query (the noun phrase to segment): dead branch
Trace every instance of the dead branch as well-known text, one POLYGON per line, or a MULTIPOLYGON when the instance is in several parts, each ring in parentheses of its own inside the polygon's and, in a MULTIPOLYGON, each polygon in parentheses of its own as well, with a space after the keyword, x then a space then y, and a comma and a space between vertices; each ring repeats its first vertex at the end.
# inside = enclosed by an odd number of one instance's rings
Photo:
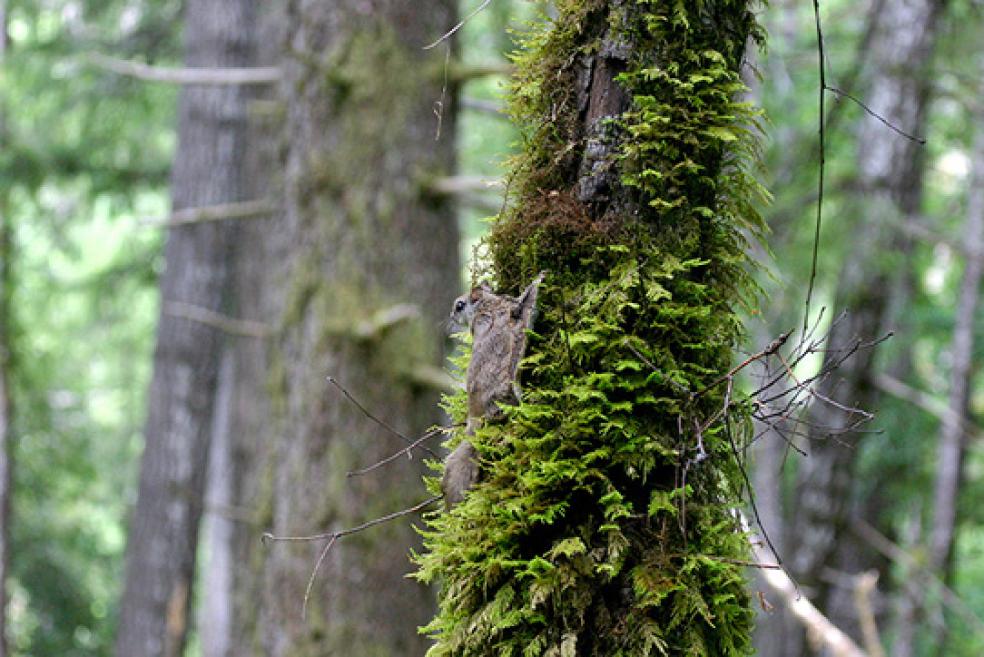
POLYGON ((234 318, 200 306, 176 301, 165 301, 163 305, 163 314, 200 323, 209 326, 229 335, 256 338, 267 338, 274 334, 273 328, 265 323, 234 318))
POLYGON ((878 574, 876 570, 871 570, 854 576, 854 601, 862 632, 865 648, 871 657, 886 657, 880 638, 871 599, 873 593, 877 586, 878 574))
POLYGON ((180 226, 199 223, 231 219, 244 219, 261 217, 272 213, 275 209, 272 203, 266 200, 254 200, 250 201, 227 203, 179 210, 164 218, 151 218, 143 219, 139 222, 141 226, 160 228, 180 226))
POLYGON ((940 420, 941 422, 954 421, 960 424, 969 438, 980 441, 984 441, 984 429, 965 417, 952 417, 954 415, 944 402, 925 392, 917 389, 887 374, 880 374, 874 379, 874 383, 880 390, 901 400, 910 403, 940 420))
POLYGON ((84 61, 102 69, 118 74, 146 81, 160 82, 187 85, 210 85, 217 86, 240 85, 264 85, 277 83, 281 78, 281 70, 277 67, 227 68, 185 68, 159 67, 133 61, 120 59, 99 53, 92 52, 83 56, 84 61))
MULTIPOLYGON (((824 615, 801 593, 785 570, 779 569, 763 568, 762 576, 765 581, 776 593, 789 610, 805 627, 810 637, 827 647, 833 657, 869 657, 846 633, 837 627, 824 615)), ((759 541, 750 536, 751 547, 755 561, 761 564, 768 564, 768 558, 759 541)), ((749 533, 748 520, 741 513, 740 520, 744 530, 749 533)))
POLYGON ((423 188, 425 192, 437 196, 452 196, 475 192, 492 192, 499 193, 503 186, 503 181, 499 178, 471 175, 458 175, 432 179, 424 184, 423 188))
POLYGON ((931 583, 940 590, 943 603, 962 618, 973 630, 978 636, 984 638, 984 621, 957 593, 935 574, 931 572, 923 562, 881 533, 874 527, 860 518, 854 517, 850 522, 851 531, 859 538, 883 555, 895 563, 904 565, 912 571, 919 572, 928 577, 931 583))
POLYGON ((506 62, 492 62, 488 63, 471 65, 458 63, 451 66, 449 74, 450 80, 455 83, 462 84, 475 79, 492 76, 508 76, 512 74, 514 70, 514 66, 506 62))
POLYGON ((500 102, 474 98, 466 97, 461 99, 460 103, 462 108, 501 118, 507 118, 504 107, 500 102))

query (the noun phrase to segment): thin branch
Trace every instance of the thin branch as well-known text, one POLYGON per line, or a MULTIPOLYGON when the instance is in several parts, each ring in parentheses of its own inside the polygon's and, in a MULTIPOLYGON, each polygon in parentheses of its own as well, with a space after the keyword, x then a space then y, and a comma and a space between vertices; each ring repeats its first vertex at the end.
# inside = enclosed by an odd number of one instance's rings
POLYGON ((274 332, 272 327, 264 323, 248 320, 233 318, 206 308, 182 302, 172 301, 165 301, 163 305, 163 313, 168 316, 177 317, 209 326, 229 335, 257 338, 266 338, 271 336, 274 332))
POLYGON ((277 83, 281 78, 281 70, 277 67, 227 68, 177 68, 152 66, 139 62, 115 58, 99 53, 88 53, 82 57, 87 62, 105 70, 118 74, 146 81, 160 82, 189 85, 264 85, 277 83))
POLYGON ((434 496, 405 509, 374 519, 353 527, 341 530, 325 532, 317 534, 302 536, 278 536, 266 531, 261 537, 262 542, 308 542, 335 539, 361 532, 373 527, 419 511, 431 504, 440 500, 443 496, 434 496))
POLYGON ((412 458, 412 450, 420 446, 426 440, 436 435, 449 429, 449 427, 438 427, 427 432, 408 446, 397 452, 367 467, 352 471, 347 472, 346 477, 361 476, 377 469, 393 461, 402 456, 406 455, 408 459, 412 458))
MULTIPOLYGON (((344 396, 354 405, 368 418, 394 435, 402 439, 409 445, 414 443, 415 441, 397 430, 382 420, 371 413, 360 403, 333 377, 329 376, 327 381, 341 391, 344 396)), ((426 452, 436 459, 440 458, 434 451, 422 445, 421 446, 426 452)))
POLYGON ((871 109, 862 101, 850 93, 828 85, 824 85, 825 89, 854 102, 868 114, 882 123, 893 131, 909 140, 913 141, 922 145, 926 145, 926 139, 912 135, 906 132, 894 125, 885 118, 871 109))
POLYGON ((308 581, 306 588, 302 606, 302 618, 306 618, 306 610, 317 574, 321 566, 334 544, 342 537, 363 531, 370 528, 416 512, 434 502, 440 500, 442 496, 434 496, 413 506, 361 524, 351 528, 309 536, 276 536, 269 532, 265 532, 261 537, 261 541, 288 542, 307 542, 327 539, 327 543, 320 553, 308 581))
POLYGON ((452 36, 469 21, 483 10, 490 4, 492 0, 484 0, 481 5, 466 16, 451 29, 435 41, 423 47, 424 50, 428 50, 433 48, 452 36))
POLYGON ((825 92, 826 86, 824 45, 820 14, 819 0, 813 0, 817 38, 818 58, 819 84, 818 102, 819 106, 818 122, 819 126, 819 166, 816 219, 811 261, 811 268, 805 304, 803 331, 806 332, 809 321, 810 308, 817 271, 822 215, 822 207, 824 192, 825 155, 825 92))
POLYGON ((140 226, 159 228, 171 227, 230 219, 244 219, 261 217, 270 214, 275 208, 269 200, 251 200, 253 201, 236 202, 189 208, 176 211, 164 218, 149 218, 140 220, 140 226))

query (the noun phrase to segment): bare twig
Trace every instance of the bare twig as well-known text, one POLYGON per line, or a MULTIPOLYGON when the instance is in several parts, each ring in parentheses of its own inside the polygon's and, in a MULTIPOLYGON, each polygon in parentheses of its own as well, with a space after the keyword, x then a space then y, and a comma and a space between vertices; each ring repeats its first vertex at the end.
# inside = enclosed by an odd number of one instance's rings
POLYGON ((847 98, 855 103, 871 116, 879 121, 893 131, 909 140, 913 141, 922 145, 927 144, 926 139, 909 134, 893 124, 885 118, 871 109, 863 102, 852 94, 848 92, 832 86, 826 85, 823 88, 840 96, 847 98))
POLYGON ((411 507, 368 521, 357 526, 346 529, 307 536, 276 536, 268 531, 261 536, 262 542, 309 542, 327 539, 327 543, 320 553, 307 584, 302 606, 302 618, 306 618, 306 609, 317 573, 334 544, 342 537, 364 531, 370 528, 416 512, 435 502, 440 500, 443 496, 433 496, 411 507))
POLYGON ((819 166, 816 219, 811 261, 811 268, 805 304, 803 330, 805 334, 809 323, 810 307, 816 278, 822 217, 822 207, 824 191, 825 155, 825 92, 826 86, 824 45, 820 14, 819 0, 813 0, 817 38, 818 58, 819 86, 818 101, 819 109, 818 120, 819 142, 819 166))
POLYGON ((115 58, 99 53, 89 53, 84 56, 84 60, 98 67, 118 74, 136 78, 141 80, 189 85, 264 85, 276 83, 281 79, 281 70, 275 67, 233 68, 169 68, 153 66, 138 62, 115 58))
POLYGON ((490 4, 492 0, 484 0, 481 5, 466 16, 451 29, 434 42, 423 47, 424 50, 428 50, 433 48, 452 36, 475 16, 485 9, 490 4))
MULTIPOLYGON (((334 377, 329 376, 326 380, 335 387, 354 405, 368 418, 394 435, 402 439, 409 445, 414 443, 415 441, 397 430, 370 412, 350 394, 348 390, 341 385, 334 377)), ((440 457, 432 450, 421 444, 421 448, 436 459, 440 457)))
MULTIPOLYGON (((346 476, 351 477, 363 475, 382 467, 404 455, 412 459, 412 450, 419 446, 426 440, 442 432, 449 430, 449 427, 438 427, 427 432, 405 448, 367 467, 352 471, 347 472, 346 476)), ((455 425, 459 427, 464 425, 455 425)))

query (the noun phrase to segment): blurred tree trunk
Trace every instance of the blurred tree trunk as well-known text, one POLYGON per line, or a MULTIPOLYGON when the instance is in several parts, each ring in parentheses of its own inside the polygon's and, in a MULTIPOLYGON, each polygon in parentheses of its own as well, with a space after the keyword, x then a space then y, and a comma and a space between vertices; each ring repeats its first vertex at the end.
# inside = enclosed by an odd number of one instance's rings
MULTIPOLYGON (((199 631, 203 657, 229 657, 264 654, 258 632, 264 583, 260 574, 268 552, 257 538, 269 527, 270 484, 276 446, 268 396, 269 365, 278 309, 279 284, 278 265, 273 256, 272 238, 284 230, 283 213, 279 208, 268 217, 242 223, 235 255, 235 271, 230 290, 235 316, 258 327, 254 336, 241 336, 226 343, 219 374, 203 528, 206 560, 200 569, 203 588, 199 631)), ((274 87, 260 90, 250 102, 246 154, 242 162, 254 196, 277 199, 279 149, 282 141, 283 103, 274 87)), ((272 66, 280 63, 285 14, 279 5, 266 7, 257 18, 255 65, 272 66)))
MULTIPOLYGON (((924 146, 891 131, 875 118, 865 115, 858 136, 858 178, 866 202, 859 207, 850 249, 840 274, 833 314, 848 310, 847 317, 833 328, 829 346, 842 349, 856 339, 874 339, 895 323, 890 310, 905 307, 897 296, 907 294, 898 274, 911 247, 897 223, 915 217, 921 208, 924 146)), ((854 479, 858 434, 830 436, 848 427, 857 417, 835 405, 814 402, 810 419, 821 428, 811 431, 807 457, 801 460, 795 502, 787 529, 788 566, 804 591, 836 624, 860 642, 861 636, 850 586, 843 586, 842 568, 859 569, 858 554, 870 554, 870 549, 852 539, 844 524, 853 490, 860 490, 854 479)), ((865 102, 885 120, 911 134, 922 134, 929 98, 931 63, 942 0, 902 0, 885 4, 866 56, 870 69, 865 102)), ((819 392, 844 407, 875 408, 877 395, 871 379, 874 373, 873 351, 865 350, 852 357, 819 392)), ((803 648, 787 647, 788 655, 799 654, 803 648)))
MULTIPOLYGON (((974 374, 974 329, 978 318, 979 296, 984 260, 984 130, 977 127, 971 157, 972 176, 967 205, 967 219, 961 242, 965 249, 964 270, 955 312, 955 323, 950 351, 951 367, 947 412, 941 424, 933 505, 933 519, 929 543, 929 570, 948 585, 952 584, 954 547, 958 504, 963 473, 972 378, 974 374)), ((945 655, 946 625, 942 621, 935 630, 937 655, 945 655)), ((925 605, 926 586, 921 589, 923 599, 916 606, 925 605)))
POLYGON ((442 365, 445 341, 441 325, 459 288, 458 233, 451 205, 424 192, 427 180, 454 172, 454 87, 445 83, 445 46, 425 52, 422 48, 454 25, 455 3, 450 0, 364 2, 348 0, 334 3, 288 2, 285 15, 275 19, 285 37, 263 39, 288 46, 281 62, 285 78, 262 148, 283 174, 269 187, 281 208, 276 217, 248 226, 235 283, 240 316, 272 325, 271 339, 240 340, 234 350, 229 380, 234 382, 229 427, 232 506, 248 513, 232 526, 228 636, 209 655, 331 654, 353 656, 422 655, 428 643, 416 630, 433 612, 433 595, 427 588, 407 580, 409 548, 420 543, 407 518, 337 542, 317 574, 304 618, 301 613, 305 589, 325 542, 259 544, 259 533, 306 534, 356 525, 427 498, 420 455, 359 478, 345 475, 404 446, 325 381, 332 375, 376 416, 411 436, 440 420, 433 374, 442 365), (405 318, 389 324, 384 317, 394 309, 405 318))
MULTIPOLYGON (((195 316, 226 312, 236 224, 214 221, 171 228, 168 236, 161 288, 161 309, 138 494, 128 538, 125 580, 116 650, 120 657, 180 656, 186 638, 213 415, 215 391, 223 340, 221 331, 195 316)), ((172 206, 174 210, 247 200, 250 188, 241 165, 244 153, 248 88, 195 86, 183 88, 179 105, 178 145, 172 176, 172 206)), ((185 60, 189 67, 247 67, 251 59, 254 11, 252 0, 232 0, 222 3, 193 0, 186 5, 185 60)))
MULTIPOLYGON (((10 522, 13 484, 13 450, 11 374, 12 364, 11 331, 12 322, 11 305, 13 290, 11 266, 13 232, 5 190, 0 195, 0 657, 8 657, 8 627, 7 619, 8 601, 7 580, 9 576, 10 552, 10 522)), ((3 130, 3 117, 0 115, 0 135, 3 130)))
MULTIPOLYGON (((12 243, 12 224, 9 211, 8 188, 0 189, 0 657, 8 657, 8 635, 7 622, 8 600, 7 582, 9 575, 10 549, 10 522, 13 467, 12 459, 13 455, 11 423, 12 408, 10 384, 11 355, 11 299, 13 291, 11 269, 12 243)), ((0 0, 0 73, 5 63, 7 44, 7 0, 0 0)), ((7 132, 5 111, 6 99, 0 97, 0 151, 6 146, 7 132)))

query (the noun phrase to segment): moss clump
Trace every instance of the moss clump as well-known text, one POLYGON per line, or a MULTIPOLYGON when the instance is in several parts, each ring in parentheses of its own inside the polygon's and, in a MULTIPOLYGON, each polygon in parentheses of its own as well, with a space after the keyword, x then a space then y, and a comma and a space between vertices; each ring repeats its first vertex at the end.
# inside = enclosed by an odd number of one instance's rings
MULTIPOLYGON (((756 158, 754 111, 736 99, 742 88, 738 72, 747 37, 757 32, 746 2, 607 2, 558 2, 559 18, 527 35, 513 92, 513 115, 524 130, 524 152, 515 163, 510 207, 498 220, 487 245, 493 271, 503 288, 517 293, 540 269, 551 272, 540 296, 540 312, 523 371, 523 405, 507 410, 508 422, 481 429, 473 440, 482 460, 483 480, 460 506, 430 518, 418 577, 442 582, 441 612, 426 629, 436 640, 431 657, 446 655, 736 655, 749 653, 752 615, 738 561, 746 556, 746 542, 730 510, 739 504, 741 478, 732 447, 748 438, 747 406, 717 382, 728 369, 742 333, 736 309, 754 293, 743 237, 762 228, 753 204, 763 193, 747 171, 756 158), (585 63, 615 45, 625 53, 617 80, 630 97, 629 109, 589 136, 578 91, 585 63), (612 145, 605 164, 618 175, 604 200, 579 200, 577 187, 588 140, 600 134, 612 145)), ((455 420, 463 420, 461 395, 448 402, 455 420)))

